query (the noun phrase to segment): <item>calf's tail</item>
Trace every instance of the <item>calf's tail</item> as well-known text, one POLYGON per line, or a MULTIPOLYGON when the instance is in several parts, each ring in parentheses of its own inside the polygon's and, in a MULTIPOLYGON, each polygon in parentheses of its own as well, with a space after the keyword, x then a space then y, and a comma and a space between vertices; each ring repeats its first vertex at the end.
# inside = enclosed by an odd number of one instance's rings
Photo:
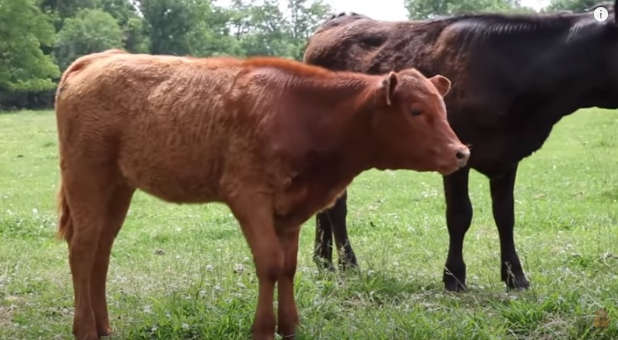
POLYGON ((73 231, 73 224, 70 211, 70 208, 67 202, 65 190, 63 184, 61 182, 57 200, 58 204, 58 211, 59 217, 57 237, 60 239, 64 239, 70 241, 73 231))

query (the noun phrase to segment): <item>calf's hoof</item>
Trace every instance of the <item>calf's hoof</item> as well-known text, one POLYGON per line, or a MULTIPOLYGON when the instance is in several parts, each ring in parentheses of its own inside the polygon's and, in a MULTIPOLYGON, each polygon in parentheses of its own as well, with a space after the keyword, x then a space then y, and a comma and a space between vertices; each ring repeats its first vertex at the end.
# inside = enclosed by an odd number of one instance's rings
POLYGON ((98 335, 99 337, 108 336, 112 335, 112 329, 109 327, 105 327, 98 329, 98 335))
POLYGON ((274 340, 274 333, 272 334, 260 333, 256 333, 254 332, 252 336, 252 339, 255 340, 274 340))
POLYGON ((100 339, 98 335, 94 332, 75 332, 74 335, 75 335, 75 339, 80 340, 98 340, 100 339))

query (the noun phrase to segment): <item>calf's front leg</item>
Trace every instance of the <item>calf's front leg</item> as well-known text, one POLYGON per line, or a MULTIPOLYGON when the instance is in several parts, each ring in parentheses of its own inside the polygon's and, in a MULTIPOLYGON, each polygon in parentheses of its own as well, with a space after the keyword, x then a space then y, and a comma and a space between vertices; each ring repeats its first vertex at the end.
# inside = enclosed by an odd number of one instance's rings
POLYGON ((256 206, 256 202, 263 202, 267 199, 263 197, 253 197, 253 198, 230 204, 231 209, 238 220, 244 235, 251 249, 255 263, 259 286, 258 300, 254 322, 252 328, 253 338, 257 340, 269 340, 274 338, 275 327, 276 323, 273 307, 274 286, 282 274, 284 266, 284 252, 275 230, 271 208, 267 204, 256 206))
POLYGON ((284 254, 284 266, 278 281, 278 333, 285 339, 293 339, 295 336, 295 330, 299 321, 297 309, 294 296, 294 280, 297 264, 298 241, 300 226, 292 229, 278 231, 279 238, 284 254))

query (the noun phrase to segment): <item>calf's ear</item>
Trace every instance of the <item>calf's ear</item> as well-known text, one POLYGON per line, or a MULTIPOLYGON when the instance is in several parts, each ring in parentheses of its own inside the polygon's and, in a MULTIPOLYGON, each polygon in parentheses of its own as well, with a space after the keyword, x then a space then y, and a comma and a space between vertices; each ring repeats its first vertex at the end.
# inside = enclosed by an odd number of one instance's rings
POLYGON ((447 78, 441 75, 435 75, 429 79, 443 97, 447 95, 450 90, 451 86, 451 81, 447 78))
POLYGON ((394 93, 396 87, 398 82, 398 78, 396 73, 394 72, 390 72, 382 81, 381 87, 382 91, 384 94, 387 106, 391 106, 394 93))

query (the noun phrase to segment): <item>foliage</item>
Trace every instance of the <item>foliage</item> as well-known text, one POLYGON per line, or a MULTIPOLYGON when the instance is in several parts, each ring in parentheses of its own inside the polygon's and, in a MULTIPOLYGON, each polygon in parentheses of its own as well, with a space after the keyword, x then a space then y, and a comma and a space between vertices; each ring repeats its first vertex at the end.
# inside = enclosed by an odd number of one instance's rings
POLYGON ((188 35, 197 19, 197 15, 191 10, 191 0, 140 0, 140 9, 143 14, 150 41, 150 52, 153 54, 162 54, 185 55, 190 52, 188 35))
POLYGON ((284 16, 279 7, 278 0, 263 0, 262 4, 256 5, 253 1, 234 0, 235 13, 232 17, 232 25, 234 33, 239 42, 245 54, 249 56, 260 55, 269 55, 290 56, 291 50, 289 38, 287 30, 287 23, 284 16))
POLYGON ((520 7, 518 0, 404 0, 404 4, 409 13, 408 16, 411 19, 424 19, 447 15, 484 12, 505 12, 512 11, 520 7))
POLYGON ((39 0, 39 5, 42 9, 46 11, 50 11, 55 13, 62 19, 71 17, 75 16, 77 12, 81 9, 90 8, 94 8, 98 0, 39 0))
POLYGON ((558 10, 566 10, 576 12, 582 12, 593 8, 597 5, 599 5, 599 1, 595 0, 552 0, 548 8, 548 9, 553 11, 558 10))
POLYGON ((99 9, 85 9, 78 11, 75 17, 66 19, 64 24, 58 35, 58 40, 54 53, 58 61, 61 68, 64 69, 73 61, 80 56, 91 53, 105 50, 111 48, 122 48, 124 35, 118 23, 110 14, 99 9))
POLYGON ((43 52, 42 47, 53 45, 55 36, 54 29, 48 17, 35 5, 33 0, 23 0, 19 1, 7 0, 0 0, 0 51, 0 91, 5 92, 43 91, 54 88, 53 78, 59 75, 58 67, 54 63, 50 55, 43 52))
POLYGON ((264 0, 258 4, 254 1, 234 0, 233 5, 234 13, 231 20, 232 31, 240 43, 246 55, 273 55, 293 58, 298 60, 302 59, 303 52, 307 39, 330 10, 330 7, 321 0, 308 1, 304 0, 288 0, 286 12, 282 11, 279 0, 264 0))
MULTIPOLYGON (((462 293, 445 292, 440 278, 448 246, 441 175, 408 171, 369 171, 356 178, 349 188, 349 233, 361 264, 359 273, 319 273, 313 262, 314 221, 308 221, 301 231, 295 289, 301 320, 297 339, 618 339, 618 139, 618 115, 612 110, 586 109, 561 119, 544 147, 520 163, 516 187, 516 235, 519 252, 532 284, 530 291, 506 291, 500 279, 498 234, 492 217, 487 178, 473 171, 470 180, 470 193, 476 212, 465 243, 469 291, 462 293), (608 313, 609 324, 594 322, 602 309, 608 313)), ((109 310, 115 339, 248 339, 257 301, 257 281, 250 251, 233 216, 223 204, 175 205, 154 198, 138 191, 114 246, 107 284, 109 310)), ((72 338, 73 294, 66 244, 54 238, 57 220, 55 205, 59 166, 54 112, 25 112, 0 114, 0 228, 0 339, 33 339, 72 338)))
POLYGON ((292 56, 299 61, 302 57, 305 47, 306 41, 315 30, 320 22, 322 22, 327 14, 331 10, 329 5, 320 0, 310 2, 306 0, 288 0, 288 7, 290 14, 289 24, 292 43, 294 50, 292 56))
POLYGON ((259 1, 233 0, 224 7, 211 0, 0 0, 0 34, 4 37, 0 44, 0 87, 7 90, 0 94, 0 107, 13 106, 26 106, 50 103, 52 90, 59 76, 59 70, 54 61, 64 70, 73 60, 82 55, 114 47, 142 53, 204 56, 222 55, 241 56, 267 55, 301 59, 307 38, 331 8, 321 0, 263 0, 259 1), (40 96, 36 93, 47 90, 40 96))
POLYGON ((134 52, 148 52, 149 42, 145 33, 144 21, 141 16, 139 16, 135 7, 131 4, 130 0, 97 0, 97 7, 113 16, 124 33, 124 47, 127 51, 134 52))
POLYGON ((230 33, 231 29, 229 23, 234 14, 234 10, 215 6, 211 0, 207 0, 197 2, 192 5, 191 9, 197 16, 194 24, 187 34, 188 43, 190 54, 194 56, 238 55, 243 55, 243 50, 238 41, 230 33))
POLYGON ((74 17, 77 12, 81 9, 91 8, 95 8, 96 4, 98 0, 38 0, 39 6, 44 12, 48 13, 52 16, 57 32, 61 28, 65 18, 74 17))

